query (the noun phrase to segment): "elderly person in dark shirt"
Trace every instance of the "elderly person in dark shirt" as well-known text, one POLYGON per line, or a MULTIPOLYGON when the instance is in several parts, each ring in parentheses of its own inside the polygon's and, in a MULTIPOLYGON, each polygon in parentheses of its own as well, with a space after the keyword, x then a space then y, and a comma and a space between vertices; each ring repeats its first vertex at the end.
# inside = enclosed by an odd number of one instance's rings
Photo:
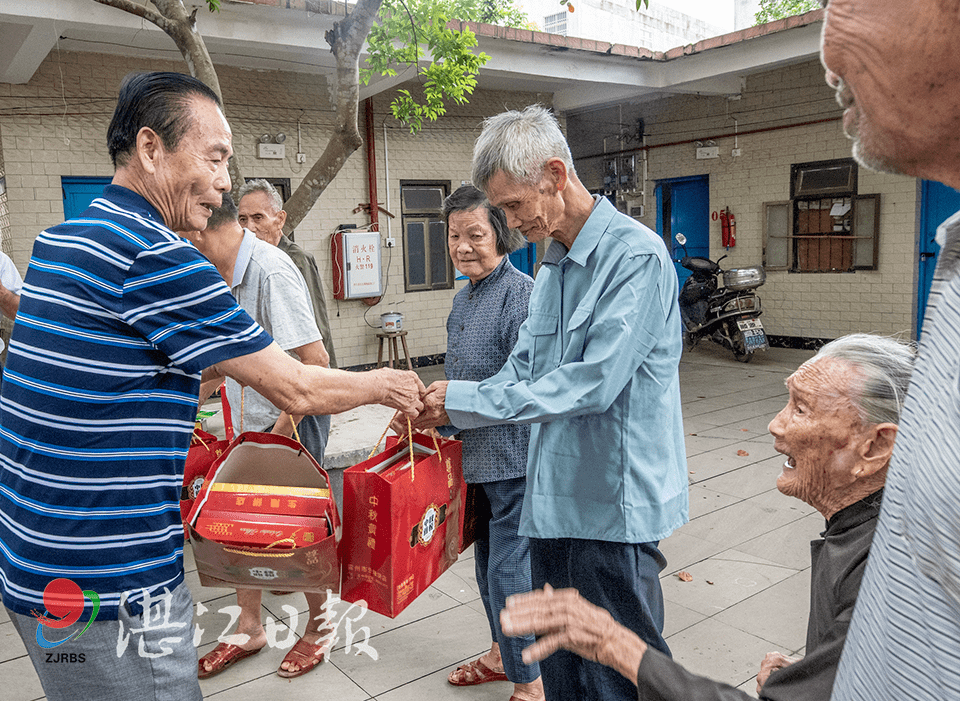
MULTIPOLYGON (((776 484, 781 493, 798 498, 820 511, 827 521, 821 540, 811 542, 811 600, 805 657, 795 660, 776 652, 766 654, 757 677, 759 698, 796 701, 824 701, 829 699, 879 513, 882 491, 914 359, 913 349, 892 339, 856 333, 831 342, 787 379, 789 403, 769 424, 776 450, 788 456, 776 484)), ((671 701, 738 701, 752 697, 732 687, 693 674, 643 642, 636 634, 617 624, 607 612, 583 600, 574 589, 554 591, 547 589, 510 598, 501 618, 504 631, 511 635, 536 633, 538 642, 524 651, 524 660, 542 659, 561 647, 612 667, 637 684, 640 699, 671 701)))
MULTIPOLYGON (((528 539, 518 534, 520 513, 525 489, 526 466, 530 429, 529 425, 501 425, 461 431, 459 435, 463 445, 463 469, 466 482, 478 485, 478 500, 484 507, 489 503, 489 528, 478 529, 475 551, 476 574, 493 641, 490 651, 482 657, 451 672, 447 680, 458 687, 498 680, 513 681, 515 701, 535 701, 544 697, 538 664, 523 664, 520 651, 534 639, 507 638, 499 628, 499 613, 509 595, 532 590, 528 539)), ((515 345, 521 324, 526 320, 533 280, 513 267, 507 254, 523 242, 518 233, 509 229, 503 212, 489 203, 483 193, 471 186, 462 186, 445 200, 443 210, 447 224, 449 253, 455 267, 471 281, 456 294, 447 322, 448 344, 444 370, 448 380, 482 380, 498 373, 515 345)))

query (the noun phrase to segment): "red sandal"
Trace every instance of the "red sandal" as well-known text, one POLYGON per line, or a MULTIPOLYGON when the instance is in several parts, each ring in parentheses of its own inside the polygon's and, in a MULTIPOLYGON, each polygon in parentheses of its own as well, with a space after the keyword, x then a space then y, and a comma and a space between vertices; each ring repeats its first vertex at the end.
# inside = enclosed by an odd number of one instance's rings
POLYGON ((251 650, 245 650, 235 645, 221 642, 210 652, 198 660, 198 679, 205 679, 219 674, 237 662, 260 652, 262 648, 251 650), (212 667, 208 672, 205 667, 204 662, 210 663, 212 667))
POLYGON ((479 659, 461 666, 449 674, 448 679, 449 683, 456 686, 469 686, 498 681, 509 681, 504 672, 499 672, 492 670, 484 664, 479 659))
POLYGON ((311 643, 301 638, 286 655, 282 662, 295 664, 300 668, 294 671, 286 670, 281 667, 277 669, 277 674, 284 678, 295 678, 307 673, 323 661, 327 647, 326 640, 322 643, 311 643))

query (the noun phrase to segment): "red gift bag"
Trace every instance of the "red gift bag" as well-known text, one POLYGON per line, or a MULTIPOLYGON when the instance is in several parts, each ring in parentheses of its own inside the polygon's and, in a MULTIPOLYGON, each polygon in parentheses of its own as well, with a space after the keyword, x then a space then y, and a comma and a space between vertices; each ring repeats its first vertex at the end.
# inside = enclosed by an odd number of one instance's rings
POLYGON ((216 436, 198 428, 194 432, 186 460, 180 501, 181 517, 184 524, 185 538, 189 541, 189 532, 186 524, 195 500, 199 494, 208 471, 215 461, 225 450, 230 441, 219 440, 216 436))
POLYGON ((467 484, 464 500, 464 514, 462 522, 459 552, 462 553, 476 541, 478 534, 485 533, 489 527, 489 507, 485 511, 480 508, 480 492, 482 486, 478 484, 467 484))
POLYGON ((201 585, 238 588, 276 589, 322 593, 339 590, 340 570, 337 545, 342 531, 328 476, 308 451, 293 439, 269 433, 247 432, 237 436, 213 465, 189 516, 188 525, 201 585))
POLYGON ((388 438, 386 450, 344 471, 344 537, 341 543, 342 579, 341 598, 349 602, 365 601, 369 609, 394 618, 458 559, 462 534, 463 502, 466 490, 461 467, 461 445, 459 441, 444 439, 435 440, 422 434, 413 434, 413 466, 408 442, 395 437, 388 438))

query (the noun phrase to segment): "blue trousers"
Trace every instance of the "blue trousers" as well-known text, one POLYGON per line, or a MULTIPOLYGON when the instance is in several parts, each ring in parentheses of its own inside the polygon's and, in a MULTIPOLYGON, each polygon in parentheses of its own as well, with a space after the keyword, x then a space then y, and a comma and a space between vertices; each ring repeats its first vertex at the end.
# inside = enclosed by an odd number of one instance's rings
POLYGON ((524 494, 526 477, 511 479, 473 485, 479 489, 477 513, 483 513, 489 505, 488 528, 479 530, 474 546, 475 554, 476 577, 491 631, 491 639, 499 644, 505 673, 512 683, 530 683, 540 676, 539 664, 526 665, 522 662, 521 653, 524 648, 534 643, 534 636, 508 637, 502 633, 499 616, 509 595, 532 591, 529 549, 529 539, 518 534, 520 514, 524 494))
MULTIPOLYGON (((331 417, 327 415, 305 415, 298 426, 298 432, 302 444, 322 467, 331 424, 331 417)), ((266 428, 267 432, 273 427, 266 428)))
MULTIPOLYGON (((670 651, 662 635, 664 616, 659 574, 667 564, 655 542, 634 544, 580 539, 530 539, 531 568, 534 588, 542 588, 547 582, 556 589, 575 587, 586 600, 609 611, 615 620, 636 633, 650 646, 670 656, 670 651)), ((547 701, 613 700, 635 701, 638 696, 634 680, 625 679, 618 671, 561 649, 540 663, 547 701)))

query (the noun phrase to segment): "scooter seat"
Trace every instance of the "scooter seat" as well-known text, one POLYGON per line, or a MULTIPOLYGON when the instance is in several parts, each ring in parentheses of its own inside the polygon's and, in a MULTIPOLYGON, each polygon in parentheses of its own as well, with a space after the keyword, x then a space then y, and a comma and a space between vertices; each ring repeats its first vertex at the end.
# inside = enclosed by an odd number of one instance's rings
POLYGON ((700 257, 686 257, 681 260, 681 266, 695 273, 707 273, 715 275, 720 271, 720 266, 716 263, 708 259, 700 257))

